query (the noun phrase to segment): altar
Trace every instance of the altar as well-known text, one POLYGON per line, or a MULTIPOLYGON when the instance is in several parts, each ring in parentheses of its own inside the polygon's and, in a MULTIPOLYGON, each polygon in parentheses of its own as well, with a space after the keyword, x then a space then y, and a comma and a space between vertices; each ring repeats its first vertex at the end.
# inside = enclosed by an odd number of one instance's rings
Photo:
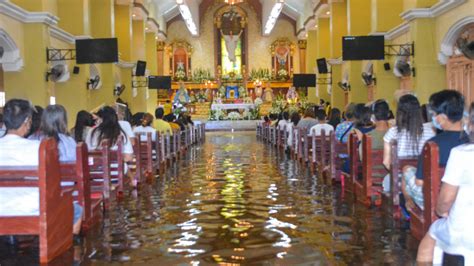
POLYGON ((255 105, 252 103, 240 103, 218 104, 216 103, 211 105, 211 110, 228 110, 243 109, 247 110, 254 109, 255 105))

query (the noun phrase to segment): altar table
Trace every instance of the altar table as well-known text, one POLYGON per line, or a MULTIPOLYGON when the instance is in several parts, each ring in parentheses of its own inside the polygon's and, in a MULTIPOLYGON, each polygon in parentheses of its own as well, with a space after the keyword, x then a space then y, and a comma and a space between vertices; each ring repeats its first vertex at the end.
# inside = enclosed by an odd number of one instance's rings
POLYGON ((211 110, 221 110, 238 109, 243 109, 247 110, 252 109, 255 107, 253 103, 239 103, 237 104, 212 104, 211 106, 211 110))

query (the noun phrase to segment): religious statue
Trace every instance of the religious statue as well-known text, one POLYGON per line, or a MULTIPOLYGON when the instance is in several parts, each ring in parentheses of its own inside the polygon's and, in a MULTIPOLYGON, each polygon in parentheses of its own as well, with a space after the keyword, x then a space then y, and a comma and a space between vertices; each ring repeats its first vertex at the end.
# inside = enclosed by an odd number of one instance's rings
POLYGON ((293 104, 291 103, 296 103, 297 101, 298 95, 294 86, 293 86, 291 87, 290 87, 286 95, 287 101, 288 103, 293 104))
POLYGON ((273 89, 272 91, 271 87, 267 87, 264 91, 263 97, 262 97, 264 102, 272 102, 274 97, 273 93, 273 89))
POLYGON ((263 93, 261 84, 257 84, 255 87, 255 93, 256 97, 261 98, 263 93))
POLYGON ((236 62, 236 58, 235 51, 237 47, 238 42, 243 31, 242 29, 238 35, 233 35, 233 32, 231 31, 230 30, 229 35, 225 35, 221 29, 220 31, 224 39, 226 45, 226 49, 228 54, 228 57, 231 62, 236 62))
POLYGON ((183 104, 188 103, 190 102, 190 98, 183 82, 181 82, 179 83, 180 87, 175 96, 173 100, 174 103, 181 103, 183 104))

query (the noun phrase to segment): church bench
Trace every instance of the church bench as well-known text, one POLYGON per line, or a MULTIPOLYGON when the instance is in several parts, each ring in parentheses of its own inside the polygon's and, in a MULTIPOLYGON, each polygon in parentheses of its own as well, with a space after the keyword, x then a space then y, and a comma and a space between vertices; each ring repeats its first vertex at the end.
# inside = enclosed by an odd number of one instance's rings
POLYGON ((383 164, 383 149, 375 150, 372 149, 372 138, 370 135, 364 134, 362 144, 362 178, 356 178, 354 181, 355 195, 358 201, 366 205, 374 205, 378 206, 381 205, 382 181, 387 172, 383 164))
POLYGON ((256 127, 256 134, 257 140, 261 140, 263 135, 262 132, 263 122, 257 122, 256 127))
POLYGON ((277 129, 276 129, 278 134, 276 135, 278 136, 277 143, 277 147, 284 150, 286 148, 287 144, 287 139, 288 139, 286 126, 282 127, 284 128, 277 127, 277 129))
POLYGON ((418 158, 416 156, 408 157, 398 157, 398 144, 397 140, 392 140, 390 144, 391 148, 391 152, 390 157, 391 161, 390 166, 390 192, 387 194, 383 193, 383 201, 385 206, 385 210, 393 215, 394 220, 397 220, 401 218, 401 211, 399 203, 401 188, 400 178, 402 178, 403 169, 407 166, 416 166, 418 158))
POLYGON ((0 235, 39 235, 39 259, 40 263, 47 263, 66 251, 72 246, 73 216, 72 190, 63 190, 60 185, 61 178, 59 165, 57 144, 54 139, 49 138, 43 140, 40 145, 39 152, 39 166, 30 167, 10 167, 4 166, 0 167, 0 187, 38 187, 39 191, 39 216, 0 216, 0 235), (25 178, 27 177, 38 177, 37 179, 25 178))
POLYGON ((359 148, 357 135, 354 133, 350 133, 348 143, 348 148, 350 171, 349 175, 344 175, 344 190, 350 192, 355 192, 354 185, 355 187, 355 181, 361 173, 362 167, 359 154, 359 148))
POLYGON ((328 144, 328 150, 327 154, 328 158, 328 166, 323 169, 323 176, 326 176, 327 179, 334 181, 342 182, 343 180, 342 176, 343 166, 343 161, 340 156, 340 155, 344 154, 348 154, 347 145, 338 141, 335 136, 334 130, 329 136, 327 146, 328 144))
POLYGON ((154 167, 153 158, 154 155, 153 150, 152 132, 148 132, 146 133, 136 133, 136 144, 134 148, 136 160, 137 169, 136 170, 136 175, 135 179, 139 182, 143 182, 145 179, 149 180, 153 177, 156 170, 154 167))
POLYGON ((102 205, 103 201, 101 192, 93 194, 91 191, 91 182, 89 170, 87 145, 81 141, 76 147, 76 162, 60 162, 61 181, 68 181, 74 183, 73 187, 74 191, 73 195, 75 200, 83 207, 83 221, 82 226, 83 230, 87 230, 98 222, 99 222, 102 215, 102 205))
POLYGON ((432 142, 427 142, 423 148, 422 157, 423 155, 423 187, 424 211, 416 205, 414 209, 410 210, 410 229, 413 236, 419 240, 421 240, 427 232, 430 226, 437 218, 435 210, 437 200, 440 189, 441 179, 444 174, 445 168, 439 166, 439 149, 436 143, 432 142))
POLYGON ((297 151, 296 160, 302 162, 303 162, 305 158, 304 153, 305 155, 305 144, 307 140, 307 132, 306 128, 298 128, 298 130, 297 135, 298 133, 297 140, 297 151))

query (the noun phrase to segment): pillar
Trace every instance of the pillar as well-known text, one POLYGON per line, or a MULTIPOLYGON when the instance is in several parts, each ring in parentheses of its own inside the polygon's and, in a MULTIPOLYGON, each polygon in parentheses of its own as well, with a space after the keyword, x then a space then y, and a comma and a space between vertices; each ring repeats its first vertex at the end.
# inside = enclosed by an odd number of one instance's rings
MULTIPOLYGON (((146 54, 145 31, 145 21, 141 20, 132 20, 132 28, 133 32, 132 39, 132 61, 135 62, 138 60, 146 61, 146 54)), ((133 92, 132 99, 130 103, 130 108, 135 112, 141 112, 147 110, 146 93, 147 88, 146 83, 146 79, 143 77, 133 77, 138 86, 136 88, 132 88, 133 92)), ((148 61, 147 66, 148 68, 148 61)))
MULTIPOLYGON (((319 76, 317 72, 316 64, 317 54, 317 32, 316 30, 312 30, 308 32, 307 42, 306 57, 305 67, 308 73, 316 73, 318 79, 320 77, 319 76)), ((314 103, 318 103, 319 100, 317 95, 316 88, 309 88, 308 91, 308 98, 309 102, 314 103)))
MULTIPOLYGON (((150 32, 146 34, 146 55, 147 67, 150 71, 150 75, 158 75, 157 55, 156 32, 150 32)), ((156 109, 157 101, 157 89, 151 89, 151 90, 147 88, 148 92, 148 98, 146 99, 147 103, 147 112, 148 112, 154 115, 154 110, 156 109)))
POLYGON ((416 74, 412 79, 415 92, 418 98, 421 103, 427 103, 430 95, 435 92, 440 90, 445 89, 446 79, 446 71, 444 66, 440 65, 437 59, 437 51, 436 44, 432 38, 428 38, 425 36, 436 36, 436 29, 435 20, 431 18, 420 18, 412 21, 410 26, 412 39, 415 44, 415 54, 416 56, 412 63, 416 74))
POLYGON ((156 46, 157 54, 156 60, 157 62, 157 74, 160 75, 164 75, 165 59, 165 51, 166 43, 162 41, 158 41, 156 46))
POLYGON ((300 73, 307 73, 306 64, 306 56, 307 40, 298 40, 299 55, 300 61, 300 73))
MULTIPOLYGON (((333 59, 338 59, 342 57, 342 37, 347 35, 347 3, 342 0, 340 1, 333 1, 330 5, 330 57, 333 59)), ((333 107, 343 108, 345 104, 345 100, 346 96, 344 91, 337 86, 337 83, 341 81, 343 75, 342 68, 342 64, 336 64, 332 66, 332 84, 331 103, 333 107)))
MULTIPOLYGON (((319 18, 318 20, 317 37, 316 35, 317 43, 317 58, 323 58, 330 59, 331 55, 330 54, 330 22, 329 18, 319 18)), ((323 84, 319 84, 317 89, 319 96, 317 101, 319 104, 319 99, 323 99, 326 101, 331 101, 331 96, 328 92, 328 85, 323 84)), ((317 76, 319 78, 329 78, 330 74, 322 74, 317 76)))
MULTIPOLYGON (((90 1, 90 16, 91 34, 93 38, 110 38, 115 36, 114 21, 115 23, 114 12, 114 0, 102 0, 100 1, 90 1)), ((89 109, 92 109, 102 104, 114 104, 114 99, 113 90, 115 86, 114 77, 115 72, 114 65, 110 63, 108 64, 97 64, 100 74, 102 85, 100 89, 96 90, 88 90, 88 101, 89 109)))

